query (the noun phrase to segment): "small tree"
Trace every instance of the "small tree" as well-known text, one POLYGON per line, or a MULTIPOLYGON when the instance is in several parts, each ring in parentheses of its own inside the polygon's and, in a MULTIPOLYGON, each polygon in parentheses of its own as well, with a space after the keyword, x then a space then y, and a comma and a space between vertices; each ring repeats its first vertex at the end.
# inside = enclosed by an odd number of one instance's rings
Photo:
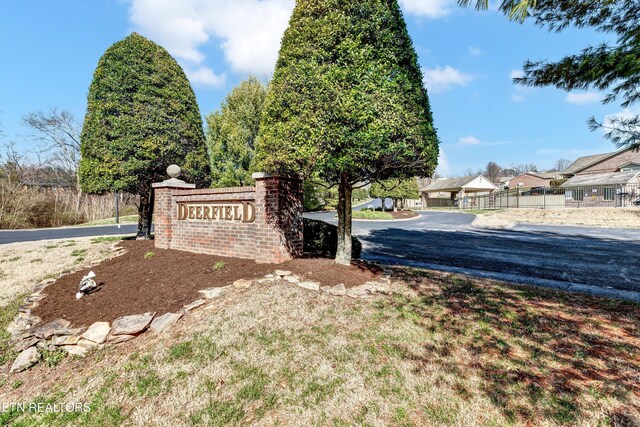
POLYGON ((501 176, 502 170, 502 169, 497 163, 493 162, 489 162, 486 167, 484 174, 485 177, 491 181, 494 182, 501 176))
POLYGON ((153 201, 151 184, 166 178, 166 167, 173 163, 181 165, 187 179, 200 185, 207 185, 209 181, 209 169, 201 118, 194 93, 182 69, 166 50, 136 33, 132 34, 126 38, 112 45, 99 60, 88 94, 88 105, 81 136, 81 158, 79 176, 83 190, 90 193, 102 193, 112 191, 124 191, 140 195, 137 238, 149 239, 152 219, 153 201))
POLYGON ((241 186, 251 184, 251 165, 254 157, 255 143, 258 134, 263 104, 266 96, 266 87, 256 77, 250 77, 234 88, 222 103, 221 109, 207 116, 207 126, 206 139, 210 158, 211 176, 211 186, 216 187, 241 186))
POLYGON ((558 171, 562 172, 564 170, 569 167, 572 162, 570 160, 564 159, 560 159, 555 162, 553 167, 553 171, 558 171))
POLYGON ((383 179, 431 175, 437 163, 438 141, 433 125, 429 102, 416 55, 397 1, 368 0, 353 2, 338 0, 298 0, 283 39, 274 75, 269 87, 258 140, 258 166, 270 172, 298 174, 305 178, 316 172, 324 181, 338 186, 338 238, 337 263, 348 264, 351 258, 351 237, 352 187, 359 182, 371 182, 383 179))

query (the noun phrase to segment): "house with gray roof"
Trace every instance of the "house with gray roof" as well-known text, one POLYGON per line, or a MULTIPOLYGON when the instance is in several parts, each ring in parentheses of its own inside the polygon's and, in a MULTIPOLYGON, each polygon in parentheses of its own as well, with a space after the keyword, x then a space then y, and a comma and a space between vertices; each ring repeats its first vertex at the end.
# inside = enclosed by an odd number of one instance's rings
POLYGON ((465 201, 465 195, 470 194, 489 193, 498 190, 497 186, 484 176, 481 175, 477 176, 469 176, 457 178, 452 178, 440 179, 433 181, 421 190, 424 207, 433 207, 456 206, 461 208, 465 205, 459 201, 465 201))

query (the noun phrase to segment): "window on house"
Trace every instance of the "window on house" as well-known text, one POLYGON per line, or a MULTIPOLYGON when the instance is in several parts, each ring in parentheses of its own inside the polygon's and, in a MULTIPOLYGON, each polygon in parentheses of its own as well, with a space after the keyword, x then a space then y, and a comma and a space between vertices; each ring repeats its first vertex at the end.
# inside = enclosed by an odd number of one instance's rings
POLYGON ((573 200, 576 201, 583 201, 584 197, 584 190, 582 189, 575 189, 577 190, 573 190, 573 200))
POLYGON ((603 199, 606 201, 613 201, 615 198, 615 188, 609 187, 603 189, 603 199))

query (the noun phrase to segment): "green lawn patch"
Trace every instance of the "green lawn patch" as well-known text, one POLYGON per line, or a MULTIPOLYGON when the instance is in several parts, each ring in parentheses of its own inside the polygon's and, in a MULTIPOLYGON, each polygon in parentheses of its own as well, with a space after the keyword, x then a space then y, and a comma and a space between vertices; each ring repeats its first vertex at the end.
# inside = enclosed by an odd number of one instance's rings
POLYGON ((366 210, 356 210, 358 211, 353 211, 352 215, 353 219, 377 220, 393 220, 393 216, 387 212, 376 211, 366 210))

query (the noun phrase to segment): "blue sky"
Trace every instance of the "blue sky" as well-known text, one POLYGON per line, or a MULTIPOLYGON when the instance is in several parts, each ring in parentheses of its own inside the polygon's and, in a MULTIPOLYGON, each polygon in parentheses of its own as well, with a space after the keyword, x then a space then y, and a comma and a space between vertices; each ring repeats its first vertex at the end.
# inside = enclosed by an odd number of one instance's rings
MULTIPOLYGON (((86 108, 86 94, 99 58, 111 44, 136 31, 165 47, 181 64, 191 81, 203 116, 213 112, 233 86, 251 74, 267 80, 273 69, 281 37, 293 7, 292 0, 42 0, 1 0, 0 8, 0 115, 5 141, 14 140, 21 149, 30 149, 29 130, 20 123, 24 115, 38 110, 47 111, 54 107, 72 112, 80 124, 86 108)), ((526 59, 555 59, 606 40, 606 36, 587 30, 571 30, 555 35, 528 23, 521 25, 511 22, 495 11, 480 12, 456 7, 455 0, 400 0, 401 6, 423 70, 435 121, 442 142, 439 172, 445 175, 459 175, 470 169, 483 168, 490 160, 505 166, 521 163, 536 163, 541 169, 550 168, 559 157, 573 160, 578 156, 615 150, 615 146, 602 138, 602 132, 589 132, 585 121, 592 115, 599 119, 622 112, 620 105, 600 105, 602 94, 595 91, 570 93, 552 88, 526 88, 515 86, 511 81, 526 59)))

